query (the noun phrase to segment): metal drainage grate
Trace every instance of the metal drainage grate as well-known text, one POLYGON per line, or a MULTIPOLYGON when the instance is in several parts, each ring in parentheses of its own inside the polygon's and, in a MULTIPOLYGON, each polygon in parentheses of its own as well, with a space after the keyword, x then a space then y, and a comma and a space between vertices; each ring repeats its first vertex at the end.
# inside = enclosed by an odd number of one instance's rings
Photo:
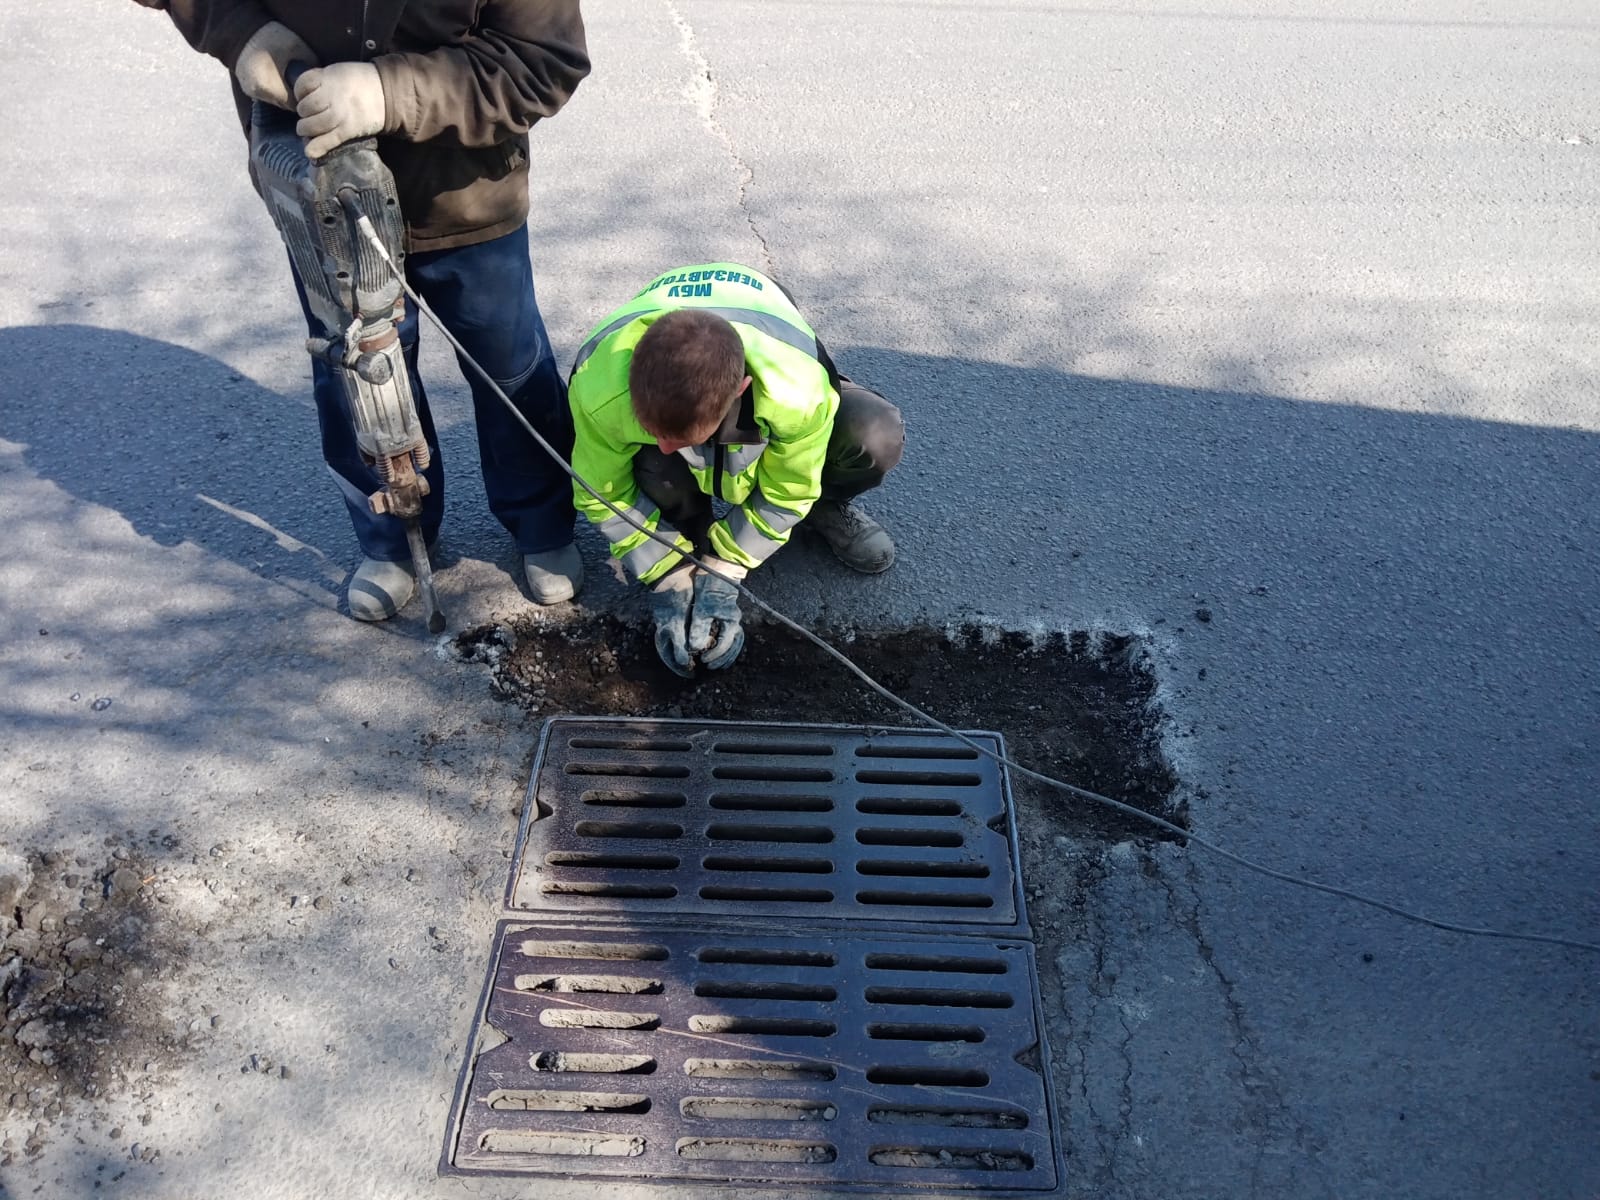
POLYGON ((1057 1174, 1032 945, 1011 939, 858 933, 746 936, 660 928, 622 931, 501 922, 473 1051, 464 1069, 441 1171, 454 1175, 503 1174, 829 1185, 833 1187, 1043 1190, 1056 1186, 1057 1174))
MULTIPOLYGON (((528 797, 507 899, 510 909, 571 914, 683 914, 915 923, 1014 928, 1024 923, 1008 789, 997 763, 953 738, 936 732, 659 721, 557 719, 549 721, 528 797)), ((1001 751, 999 735, 975 732, 972 737, 1001 751)))

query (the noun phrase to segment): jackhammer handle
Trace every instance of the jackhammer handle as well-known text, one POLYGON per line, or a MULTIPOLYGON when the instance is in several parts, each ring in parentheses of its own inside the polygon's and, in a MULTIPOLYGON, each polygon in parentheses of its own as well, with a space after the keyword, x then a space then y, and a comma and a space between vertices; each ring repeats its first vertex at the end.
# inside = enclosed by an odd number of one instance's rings
POLYGON ((292 104, 294 97, 295 89, 300 77, 315 65, 302 60, 297 59, 291 61, 287 66, 284 73, 284 81, 292 104))
POLYGON ((251 123, 264 131, 276 134, 288 131, 293 131, 298 121, 298 116, 295 110, 294 89, 301 75, 315 65, 301 60, 293 60, 285 69, 284 80, 289 99, 289 105, 287 109, 259 100, 252 102, 251 123))

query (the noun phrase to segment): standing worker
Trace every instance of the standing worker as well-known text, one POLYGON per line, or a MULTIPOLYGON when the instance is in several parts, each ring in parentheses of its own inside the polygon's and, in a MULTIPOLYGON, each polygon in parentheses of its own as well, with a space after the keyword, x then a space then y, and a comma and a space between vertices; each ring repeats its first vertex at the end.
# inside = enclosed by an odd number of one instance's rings
POLYGON ((655 541, 577 486, 576 503, 610 540, 612 552, 651 593, 657 651, 672 670, 688 678, 697 663, 716 670, 732 665, 745 641, 735 583, 773 554, 799 525, 820 535, 844 564, 864 573, 884 572, 894 563, 894 543, 886 530, 851 501, 879 483, 900 460, 905 440, 901 413, 889 401, 841 376, 787 291, 757 271, 725 262, 667 271, 599 324, 575 357, 570 394, 576 434, 572 465, 601 495, 676 548, 655 541), (712 497, 733 505, 724 519, 713 520, 712 497), (683 560, 688 551, 708 560, 709 572, 683 560))
MULTIPOLYGON (((530 126, 560 110, 590 69, 578 0, 137 0, 166 11, 190 44, 231 69, 235 101, 248 136, 252 100, 295 111, 308 158, 318 159, 343 142, 376 135, 380 156, 394 177, 406 226, 408 281, 542 435, 564 453, 572 445, 571 411, 535 296, 527 233, 530 126), (284 74, 295 63, 310 65, 289 91, 284 74)), ((582 563, 573 541, 574 513, 568 480, 479 378, 462 364, 474 401, 481 469, 490 508, 518 544, 531 597, 542 605, 572 599, 582 584, 582 563)), ((367 498, 383 483, 359 452, 342 384, 327 363, 313 358, 313 384, 325 459, 342 492, 364 557, 347 585, 348 610, 357 620, 380 621, 400 612, 417 588, 403 521, 371 511, 367 498)), ((419 418, 432 455, 420 525, 428 543, 436 538, 443 515, 443 470, 431 415, 417 370, 418 313, 409 303, 399 331, 419 418)))

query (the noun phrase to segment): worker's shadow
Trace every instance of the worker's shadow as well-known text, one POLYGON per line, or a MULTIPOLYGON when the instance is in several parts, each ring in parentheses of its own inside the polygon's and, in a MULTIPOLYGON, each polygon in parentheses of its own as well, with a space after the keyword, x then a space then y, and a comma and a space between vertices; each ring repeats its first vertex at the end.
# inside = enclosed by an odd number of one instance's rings
MULTIPOLYGON (((142 535, 166 547, 188 542, 271 580, 295 581, 336 598, 358 554, 340 498, 319 455, 316 415, 308 393, 290 397, 264 388, 217 359, 175 345, 115 330, 63 324, 0 329, 0 438, 22 444, 22 459, 33 471, 79 498, 119 512, 142 535)), ((447 552, 435 565, 449 565, 447 552)))

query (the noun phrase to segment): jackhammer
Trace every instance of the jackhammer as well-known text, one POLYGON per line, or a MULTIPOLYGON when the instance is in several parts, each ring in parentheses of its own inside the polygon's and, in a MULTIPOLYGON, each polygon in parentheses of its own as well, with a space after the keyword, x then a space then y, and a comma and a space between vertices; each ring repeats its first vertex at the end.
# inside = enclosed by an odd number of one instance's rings
MULTIPOLYGON (((319 332, 306 340, 308 353, 329 365, 341 381, 360 452, 382 483, 367 499, 372 511, 403 520, 418 585, 428 611, 429 633, 443 633, 446 620, 438 604, 426 545, 420 524, 423 498, 431 491, 424 473, 432 458, 419 420, 398 333, 405 310, 405 293, 396 272, 404 269, 404 224, 392 175, 378 155, 374 137, 346 142, 315 161, 306 156, 295 113, 257 100, 251 109, 250 172, 288 251, 319 332), (385 248, 394 270, 367 240, 370 235, 385 248)), ((295 65, 286 74, 290 94, 303 67, 295 65)))

